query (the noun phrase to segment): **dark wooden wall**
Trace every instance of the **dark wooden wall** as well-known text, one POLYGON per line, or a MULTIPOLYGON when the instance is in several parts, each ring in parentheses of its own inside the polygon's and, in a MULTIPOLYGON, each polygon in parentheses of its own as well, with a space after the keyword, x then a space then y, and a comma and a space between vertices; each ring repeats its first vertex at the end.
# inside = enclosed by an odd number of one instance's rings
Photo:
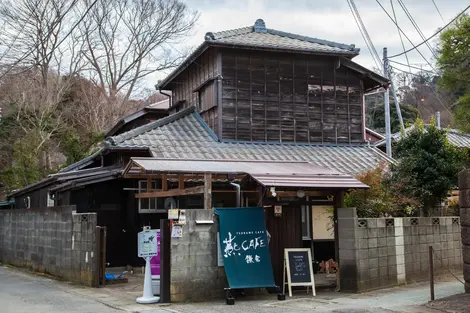
POLYGON ((219 73, 218 64, 217 50, 213 48, 209 48, 199 57, 184 71, 173 80, 170 87, 172 91, 172 108, 170 108, 170 114, 174 113, 180 110, 188 107, 195 106, 197 110, 212 129, 216 132, 217 118, 217 83, 216 78, 219 73))
POLYGON ((223 102, 223 123, 222 138, 227 140, 316 143, 352 143, 364 141, 363 108, 363 91, 362 82, 356 73, 344 67, 335 68, 339 65, 335 57, 312 56, 243 50, 222 50, 223 102))
POLYGON ((50 186, 46 186, 44 187, 30 191, 14 197, 15 203, 15 208, 18 209, 25 209, 26 207, 26 199, 29 195, 30 199, 30 208, 42 208, 47 207, 47 197, 48 189, 46 189, 50 186))
POLYGON ((274 207, 269 207, 265 209, 265 212, 267 224, 267 229, 272 237, 269 245, 274 276, 276 284, 282 288, 284 263, 284 248, 302 248, 302 236, 301 213, 300 205, 294 205, 292 206, 283 206, 281 217, 274 217, 274 207))
POLYGON ((117 136, 118 135, 136 128, 147 124, 162 118, 168 116, 168 112, 166 112, 162 110, 161 112, 149 112, 144 115, 126 124, 120 128, 117 132, 113 134, 113 136, 117 136))

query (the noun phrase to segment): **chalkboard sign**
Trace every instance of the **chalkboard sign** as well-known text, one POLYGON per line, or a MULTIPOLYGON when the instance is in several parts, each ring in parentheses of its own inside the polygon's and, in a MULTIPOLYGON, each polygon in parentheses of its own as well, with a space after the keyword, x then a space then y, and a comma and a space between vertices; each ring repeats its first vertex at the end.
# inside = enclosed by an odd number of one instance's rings
POLYGON ((292 286, 305 286, 312 287, 312 293, 314 297, 316 295, 315 288, 313 271, 312 266, 312 260, 311 253, 310 249, 306 248, 295 248, 291 249, 285 249, 285 254, 284 261, 285 265, 284 274, 284 282, 283 289, 285 293, 285 285, 288 285, 289 292, 289 296, 292 297, 292 286), (287 283, 286 280, 286 275, 287 277, 287 283))

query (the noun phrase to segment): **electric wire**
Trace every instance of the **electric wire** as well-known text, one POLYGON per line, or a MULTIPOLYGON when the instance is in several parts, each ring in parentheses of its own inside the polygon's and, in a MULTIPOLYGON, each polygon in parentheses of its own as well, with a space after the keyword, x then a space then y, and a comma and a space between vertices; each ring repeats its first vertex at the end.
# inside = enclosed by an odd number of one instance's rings
MULTIPOLYGON (((391 16, 383 6, 380 2, 381 1, 377 0, 376 1, 389 18, 397 27, 402 33, 409 42, 413 45, 415 45, 413 43, 403 30, 400 27, 393 19, 391 16)), ((437 71, 436 70, 423 54, 416 48, 416 50, 431 68, 435 71, 437 71)), ((436 96, 438 100, 445 109, 450 113, 450 109, 443 103, 437 95, 436 96)), ((435 94, 434 90, 433 91, 435 94)))
POLYGON ((425 43, 428 48, 436 59, 438 57, 435 51, 426 39, 420 28, 409 11, 406 6, 403 2, 402 0, 397 0, 400 5, 407 16, 408 18, 411 22, 415 29, 418 33, 423 41, 426 41, 426 42, 425 43))
MULTIPOLYGON (((416 49, 418 51, 419 51, 417 48, 424 44, 433 38, 458 19, 461 16, 470 8, 470 4, 453 19, 448 23, 428 38, 419 44, 415 45, 412 44, 412 48, 409 49, 401 53, 388 57, 390 60, 390 58, 394 58, 400 56, 409 52, 416 49)), ((377 0, 376 0, 377 2, 379 1, 377 0)))
MULTIPOLYGON (((432 87, 433 86, 429 86, 430 89, 435 96, 438 101, 442 106, 445 109, 450 113, 451 113, 449 106, 450 106, 453 104, 447 103, 447 105, 442 101, 440 97, 432 87)), ((391 68, 417 77, 421 77, 421 75, 405 71, 392 66, 391 67, 391 68)))
MULTIPOLYGON (((433 71, 427 70, 414 66, 410 65, 411 64, 406 64, 396 61, 392 60, 388 60, 389 62, 394 63, 411 68, 416 69, 421 71, 430 73, 435 75, 439 75, 439 74, 433 71)), ((406 73, 408 73, 413 74, 410 69, 410 71, 406 73)))
POLYGON ((444 20, 444 19, 435 1, 436 0, 432 0, 433 3, 435 8, 436 8, 436 9, 442 20, 443 22, 444 20))
POLYGON ((354 0, 347 0, 349 6, 352 14, 364 40, 365 41, 368 48, 374 61, 380 72, 382 72, 382 66, 380 65, 382 62, 380 56, 379 56, 377 51, 369 35, 366 27, 355 4, 354 0))
MULTIPOLYGON (((406 35, 406 34, 393 19, 389 13, 388 13, 380 2, 379 0, 375 0, 390 19, 397 27, 400 31, 411 44, 414 45, 410 38, 406 35)), ((436 70, 423 54, 416 47, 416 50, 420 55, 433 70, 436 70)))
MULTIPOLYGON (((403 40, 402 36, 398 28, 398 22, 395 11, 393 3, 393 0, 390 0, 390 2, 394 18, 397 26, 397 30, 401 43, 402 46, 404 51, 406 51, 406 49, 403 40)), ((405 52, 406 61, 407 61, 410 72, 411 72, 411 69, 409 59, 407 54, 405 52)))

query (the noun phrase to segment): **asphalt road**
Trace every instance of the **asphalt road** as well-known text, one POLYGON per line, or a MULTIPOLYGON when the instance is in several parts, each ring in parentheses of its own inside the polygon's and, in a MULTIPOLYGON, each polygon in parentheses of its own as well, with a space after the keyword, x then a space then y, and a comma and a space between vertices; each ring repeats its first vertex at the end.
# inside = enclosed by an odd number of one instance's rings
POLYGON ((57 287, 58 282, 40 276, 30 275, 8 268, 0 266, 0 312, 5 313, 73 313, 77 312, 84 313, 122 313, 122 311, 107 306, 92 299, 66 292, 66 291, 57 287))
MULTIPOLYGON (((318 292, 316 298, 310 295, 300 294, 285 301, 277 301, 275 296, 238 298, 234 306, 226 306, 223 300, 208 302, 200 302, 181 304, 172 304, 168 306, 152 305, 136 305, 133 297, 126 297, 116 289, 101 288, 100 290, 83 287, 79 287, 31 274, 15 269, 0 266, 0 313, 57 313, 61 312, 74 313, 115 313, 119 312, 172 313, 284 313, 312 312, 319 313, 439 313, 446 312, 450 304, 448 300, 430 307, 425 305, 429 299, 429 290, 427 284, 420 284, 400 287, 363 294, 349 294, 330 292, 318 292)), ((461 282, 451 281, 437 283, 436 288, 436 298, 444 298, 464 292, 461 282)), ((467 312, 468 305, 464 311, 452 310, 450 312, 467 312)))

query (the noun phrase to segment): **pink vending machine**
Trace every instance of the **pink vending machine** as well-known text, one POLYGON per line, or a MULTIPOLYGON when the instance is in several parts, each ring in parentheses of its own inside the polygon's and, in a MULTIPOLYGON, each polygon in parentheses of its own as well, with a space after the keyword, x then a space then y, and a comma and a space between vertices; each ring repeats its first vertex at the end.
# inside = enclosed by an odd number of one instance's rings
POLYGON ((151 268, 152 282, 152 286, 153 294, 156 295, 160 295, 160 230, 157 230, 157 255, 153 257, 150 261, 151 268))

